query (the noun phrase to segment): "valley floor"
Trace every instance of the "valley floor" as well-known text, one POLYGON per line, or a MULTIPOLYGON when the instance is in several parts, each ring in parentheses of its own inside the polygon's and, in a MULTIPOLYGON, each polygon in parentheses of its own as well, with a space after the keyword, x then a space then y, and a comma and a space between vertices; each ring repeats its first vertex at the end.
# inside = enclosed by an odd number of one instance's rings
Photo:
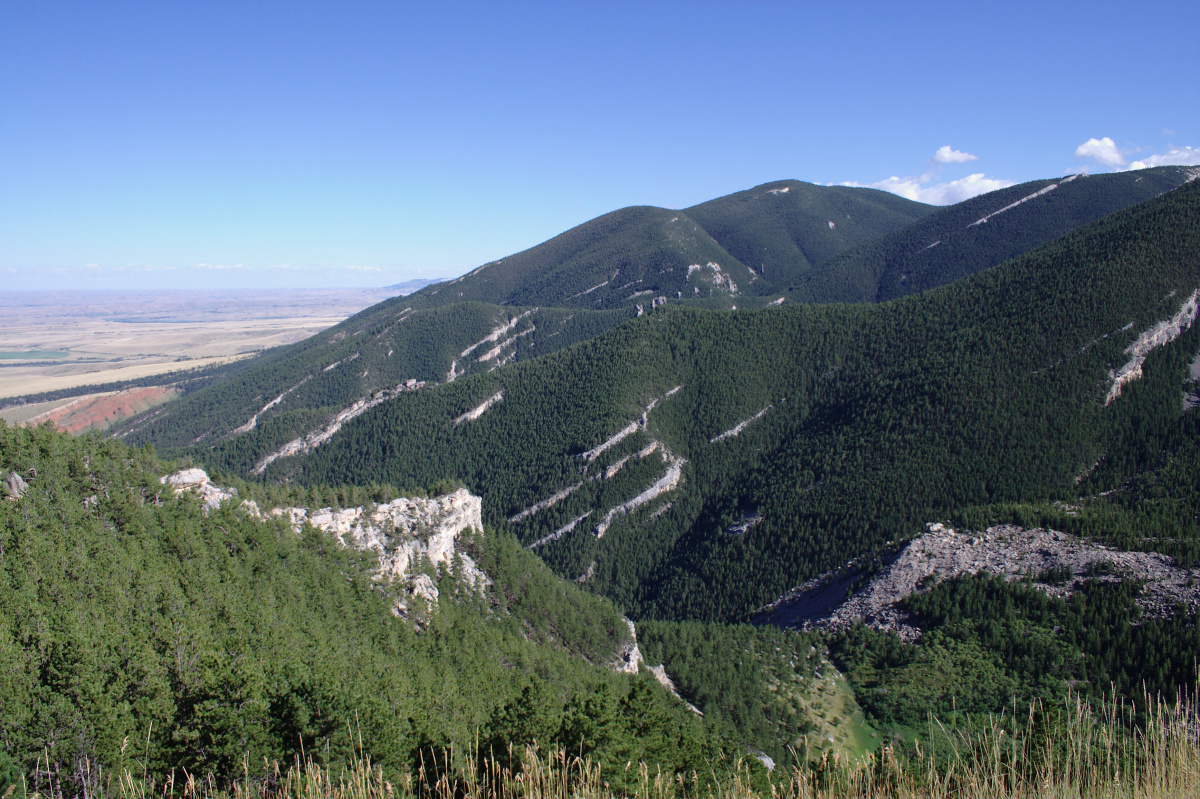
POLYGON ((149 376, 181 369, 201 367, 248 356, 268 348, 297 342, 395 294, 385 290, 340 290, 109 292, 7 292, 0 299, 0 397, 14 397, 149 376))

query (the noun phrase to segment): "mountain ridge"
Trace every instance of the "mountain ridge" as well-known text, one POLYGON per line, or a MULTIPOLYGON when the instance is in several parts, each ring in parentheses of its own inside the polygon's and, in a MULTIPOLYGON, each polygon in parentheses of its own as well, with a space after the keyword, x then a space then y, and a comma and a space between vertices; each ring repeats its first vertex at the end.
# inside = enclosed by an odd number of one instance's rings
POLYGON ((364 415, 301 464, 278 461, 267 477, 353 483, 373 473, 400 484, 427 477, 457 476, 484 494, 486 518, 499 525, 550 496, 571 489, 564 498, 519 524, 525 543, 542 539, 592 510, 593 516, 538 551, 566 578, 590 574, 593 587, 649 615, 734 619, 776 596, 840 549, 849 527, 857 528, 860 554, 948 506, 1042 497, 1074 490, 1076 478, 1111 451, 1128 413, 1149 414, 1160 427, 1179 414, 1184 387, 1157 395, 1185 374, 1197 328, 1155 351, 1121 401, 1105 405, 1110 376, 1130 359, 1122 348, 1175 312, 1200 281, 1196 241, 1197 184, 1099 222, 1006 264, 930 292, 876 306, 802 305, 762 311, 715 312, 667 306, 551 356, 399 398, 364 415), (621 513, 599 538, 594 529, 608 513, 664 480, 669 496, 643 505, 637 522, 621 513), (499 392, 504 398, 467 426, 450 422, 499 392), (579 457, 625 430, 631 431, 592 461, 579 457), (738 536, 724 529, 758 513, 764 518, 738 536), (677 458, 684 460, 678 480, 668 478, 677 458), (635 457, 658 441, 658 454, 635 457), (954 474, 951 491, 938 465, 954 474))

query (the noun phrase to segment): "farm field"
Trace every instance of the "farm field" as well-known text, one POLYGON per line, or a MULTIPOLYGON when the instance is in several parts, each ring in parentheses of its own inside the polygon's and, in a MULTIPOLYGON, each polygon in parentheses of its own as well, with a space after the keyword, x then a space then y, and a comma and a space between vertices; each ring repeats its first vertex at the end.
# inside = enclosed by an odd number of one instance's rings
MULTIPOLYGON (((381 289, 174 291, 146 292, 119 291, 10 292, 0 295, 0 399, 145 377, 187 368, 197 368, 246 357, 272 347, 297 342, 398 292, 381 289)), ((3 415, 9 421, 18 421, 11 412, 3 415)), ((28 417, 29 407, 19 413, 28 417)))

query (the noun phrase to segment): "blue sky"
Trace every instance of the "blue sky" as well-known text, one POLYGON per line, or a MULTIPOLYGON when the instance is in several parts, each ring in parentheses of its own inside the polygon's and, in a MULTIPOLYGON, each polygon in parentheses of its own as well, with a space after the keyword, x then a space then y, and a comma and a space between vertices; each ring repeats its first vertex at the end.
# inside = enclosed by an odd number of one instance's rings
POLYGON ((29 2, 0 2, 0 285, 10 288, 198 288, 384 285, 415 277, 454 276, 487 261, 527 248, 595 216, 632 204, 683 207, 774 179, 874 185, 943 204, 988 188, 1081 170, 1101 171, 1163 161, 1200 161, 1200 2, 960 3, 449 2, 409 3, 29 2))

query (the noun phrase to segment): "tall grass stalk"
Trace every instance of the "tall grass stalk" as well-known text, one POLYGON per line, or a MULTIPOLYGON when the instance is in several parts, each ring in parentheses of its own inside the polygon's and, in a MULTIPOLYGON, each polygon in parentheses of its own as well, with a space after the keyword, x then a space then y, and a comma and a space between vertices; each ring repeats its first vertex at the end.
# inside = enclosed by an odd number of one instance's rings
MULTIPOLYGON (((1066 799, 1089 797, 1200 797, 1200 716, 1195 703, 1181 695, 1174 703, 1146 695, 1138 708, 1111 699, 1094 708, 1076 695, 1057 708, 1032 707, 1019 718, 1010 713, 994 717, 984 723, 952 728, 932 720, 926 742, 903 754, 890 744, 852 763, 825 751, 819 757, 805 750, 794 752, 795 767, 777 770, 764 790, 762 777, 754 778, 748 761, 739 762, 728 777, 717 781, 712 774, 668 775, 645 763, 631 763, 619 774, 604 773, 592 759, 571 755, 559 747, 542 748, 536 744, 506 751, 507 757, 460 757, 448 750, 419 763, 415 773, 389 778, 361 749, 350 765, 338 770, 299 756, 291 764, 243 762, 241 778, 227 787, 186 772, 155 778, 123 765, 116 781, 109 772, 88 780, 88 799, 536 799, 615 799, 628 796, 649 799, 830 799, 837 797, 916 799, 1051 797, 1066 799)), ((28 796, 40 799, 65 799, 49 779, 28 788, 28 796)))

